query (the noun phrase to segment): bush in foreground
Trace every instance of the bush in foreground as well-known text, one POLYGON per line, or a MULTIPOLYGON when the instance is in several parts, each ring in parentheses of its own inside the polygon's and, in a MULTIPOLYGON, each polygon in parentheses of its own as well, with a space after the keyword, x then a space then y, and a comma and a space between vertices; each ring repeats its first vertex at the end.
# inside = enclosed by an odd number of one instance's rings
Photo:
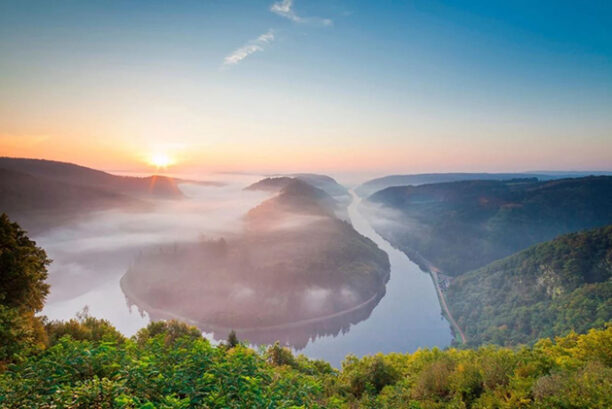
POLYGON ((411 354, 380 354, 363 358, 347 357, 340 370, 335 370, 326 363, 293 356, 289 350, 277 344, 264 351, 255 351, 242 344, 213 346, 193 328, 177 322, 153 323, 130 339, 116 337, 112 331, 105 331, 103 336, 74 339, 73 334, 87 334, 88 330, 74 326, 100 328, 102 321, 90 318, 72 323, 68 332, 45 350, 9 367, 0 376, 0 407, 9 408, 412 408, 612 408, 612 326, 583 335, 571 334, 553 341, 544 338, 531 348, 513 349, 494 347, 483 347, 477 350, 420 350, 411 354))

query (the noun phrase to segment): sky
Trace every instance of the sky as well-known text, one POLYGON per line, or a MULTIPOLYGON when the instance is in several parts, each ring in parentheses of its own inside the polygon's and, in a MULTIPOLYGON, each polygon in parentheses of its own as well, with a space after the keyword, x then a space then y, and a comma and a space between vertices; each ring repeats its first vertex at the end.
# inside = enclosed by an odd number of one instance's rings
POLYGON ((0 0, 0 156, 32 157, 66 161, 108 170, 147 171, 152 157, 168 157, 174 170, 213 172, 359 172, 372 174, 459 171, 593 170, 612 170, 612 1, 475 1, 223 0, 155 1, 0 0))

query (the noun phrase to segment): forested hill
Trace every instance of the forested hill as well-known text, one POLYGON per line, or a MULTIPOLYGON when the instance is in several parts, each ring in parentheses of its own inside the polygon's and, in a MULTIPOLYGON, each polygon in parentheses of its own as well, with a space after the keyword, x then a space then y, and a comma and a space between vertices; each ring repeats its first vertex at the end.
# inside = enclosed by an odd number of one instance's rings
POLYGON ((272 192, 278 192, 294 180, 298 180, 323 191, 335 200, 342 207, 347 206, 351 200, 350 194, 346 188, 338 183, 335 179, 325 175, 303 173, 284 176, 268 177, 257 182, 244 189, 249 190, 264 190, 272 192))
POLYGON ((366 182, 357 187, 355 190, 358 195, 365 198, 373 194, 378 191, 395 186, 413 186, 427 184, 452 182, 459 181, 482 180, 504 180, 532 178, 536 178, 541 181, 592 176, 600 176, 605 175, 612 176, 612 172, 602 171, 533 171, 535 172, 517 173, 430 173, 421 174, 391 175, 373 179, 366 182))
POLYGON ((294 178, 286 176, 279 177, 269 177, 265 178, 246 187, 245 190, 259 190, 273 192, 278 192, 280 191, 295 180, 294 178))
POLYGON ((348 190, 343 186, 339 184, 336 180, 329 176, 325 175, 307 173, 292 174, 291 176, 301 180, 315 187, 323 190, 333 197, 337 200, 342 200, 342 198, 350 198, 348 190))
POLYGON ((304 347, 311 336, 336 334, 342 329, 367 317, 384 294, 390 271, 388 256, 369 239, 359 234, 351 225, 335 216, 337 202, 325 192, 299 179, 263 179, 251 188, 276 189, 283 185, 280 191, 244 214, 242 232, 219 240, 201 240, 180 243, 167 251, 142 252, 121 280, 122 289, 129 299, 155 317, 183 316, 218 338, 225 338, 231 328, 256 344, 276 341, 274 328, 289 327, 300 331, 284 331, 282 338, 297 348, 304 347))
POLYGON ((466 335, 469 344, 474 345, 493 342, 497 344, 508 345, 533 342, 539 338, 557 336, 572 330, 584 332, 591 328, 602 328, 606 322, 612 320, 612 225, 603 228, 561 236, 551 241, 542 243, 473 272, 467 273, 455 279, 447 290, 447 300, 452 314, 466 335))
MULTIPOLYGON (((92 189, 99 189, 109 192, 142 197, 155 197, 175 199, 183 196, 177 185, 181 180, 163 176, 138 177, 120 176, 70 163, 46 160, 0 157, 0 169, 27 174, 40 179, 63 183, 74 186, 86 187, 92 189)), ((213 182, 198 182, 202 183, 215 183, 213 182)))
POLYGON ((328 194, 323 190, 313 186, 308 183, 301 180, 287 177, 281 177, 277 178, 267 178, 245 188, 251 190, 268 190, 278 192, 278 195, 272 199, 264 202, 249 213, 253 213, 262 207, 266 208, 271 206, 284 208, 293 212, 317 214, 332 214, 338 207, 338 203, 328 194))
POLYGON ((355 191, 360 197, 367 197, 379 191, 390 187, 399 186, 414 186, 426 184, 455 182, 456 181, 481 180, 504 180, 522 178, 528 178, 549 179, 549 175, 544 175, 533 173, 426 173, 424 174, 391 175, 373 179, 366 182, 357 187, 355 191))
POLYGON ((612 223, 612 176, 598 176, 541 182, 534 179, 521 179, 505 181, 470 181, 387 188, 371 196, 365 204, 377 217, 370 218, 375 228, 394 245, 412 256, 422 256, 448 275, 457 275, 483 266, 495 260, 505 257, 539 242, 550 240, 558 235, 590 228, 604 226, 612 223))
POLYGON ((272 177, 263 179, 245 188, 245 190, 260 190, 278 193, 276 197, 263 203, 259 206, 250 211, 251 214, 264 212, 272 206, 277 207, 284 207, 294 212, 335 215, 341 219, 346 219, 345 214, 345 208, 346 202, 342 200, 349 196, 333 196, 325 190, 314 186, 300 178, 283 176, 285 177, 272 177))
POLYGON ((80 216, 92 211, 121 207, 125 209, 140 208, 146 208, 147 204, 142 200, 123 194, 102 189, 67 183, 0 168, 0 213, 5 212, 18 221, 30 232, 38 233, 43 230, 73 221, 80 216))
POLYGON ((0 168, 0 211, 13 215, 20 214, 43 209, 47 212, 63 210, 75 213, 82 209, 94 209, 129 204, 131 199, 124 195, 99 189, 70 184, 42 178, 23 173, 0 168))
POLYGON ((92 211, 120 208, 126 209, 145 208, 155 199, 180 199, 184 197, 177 184, 182 181, 163 176, 155 176, 139 178, 119 176, 77 165, 68 163, 44 160, 0 157, 0 212, 5 212, 18 221, 31 232, 37 233, 46 229, 68 223, 92 211))

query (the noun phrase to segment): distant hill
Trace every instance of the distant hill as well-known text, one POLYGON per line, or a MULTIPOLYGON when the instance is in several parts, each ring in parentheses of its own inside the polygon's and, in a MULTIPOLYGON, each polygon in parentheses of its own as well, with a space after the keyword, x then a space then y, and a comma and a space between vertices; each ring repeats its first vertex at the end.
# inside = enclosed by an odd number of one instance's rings
POLYGON ((565 171, 543 170, 538 170, 534 171, 529 171, 525 173, 535 174, 550 179, 570 178, 574 178, 592 176, 612 176, 612 171, 593 170, 579 171, 565 171))
POLYGON ((458 181, 479 180, 505 180, 523 178, 537 178, 540 180, 547 180, 567 178, 582 177, 593 175, 612 175, 612 172, 603 172, 599 171, 587 172, 532 171, 534 172, 516 173, 433 173, 401 175, 392 175, 370 180, 357 187, 355 190, 358 195, 365 198, 376 192, 389 187, 398 186, 418 185, 436 183, 442 183, 458 181))
POLYGON ((273 198, 266 201, 249 211, 248 216, 253 217, 260 213, 278 213, 279 211, 327 216, 333 216, 338 207, 338 203, 329 195, 324 191, 309 184, 299 179, 281 177, 279 178, 267 178, 249 187, 249 189, 256 185, 260 186, 264 189, 269 186, 283 186, 278 190, 279 194, 273 198))
POLYGON ((572 329, 582 334, 591 328, 603 328, 606 322, 612 320, 612 225, 603 228, 561 236, 551 241, 539 244, 521 252, 454 279, 447 291, 447 300, 452 314, 466 335, 470 346, 491 342, 504 345, 532 342, 539 338, 563 335, 572 329))
POLYGON ((268 177, 249 186, 245 189, 252 190, 259 190, 278 191, 288 184, 292 179, 298 179, 324 191, 335 199, 341 201, 346 199, 350 201, 350 196, 348 190, 334 179, 328 176, 324 175, 305 173, 298 173, 300 174, 283 175, 268 177))
MULTIPOLYGON (((274 200, 275 205, 282 205, 286 207, 291 207, 294 211, 299 209, 306 212, 312 212, 316 213, 321 211, 330 212, 345 220, 344 211, 347 204, 344 195, 333 197, 326 191, 313 185, 298 177, 292 177, 282 176, 280 177, 271 177, 263 179, 245 188, 247 190, 260 190, 280 193, 279 197, 274 200)), ((266 201, 262 205, 252 210, 250 213, 254 212, 262 206, 266 205, 266 201)), ((349 200, 351 196, 346 196, 349 200)))
POLYGON ((311 185, 324 191, 337 200, 342 200, 347 197, 350 201, 350 196, 348 190, 343 186, 339 184, 336 180, 329 176, 325 175, 314 174, 308 173, 299 173, 290 175, 305 182, 311 185))
POLYGON ((16 220, 28 230, 34 232, 58 225, 75 218, 87 212, 115 207, 128 207, 143 206, 144 202, 123 194, 109 191, 61 182, 4 169, 0 169, 0 213, 6 213, 16 220))
POLYGON ((0 168, 0 210, 7 213, 24 212, 44 209, 49 211, 58 210, 75 211, 79 209, 91 209, 102 208, 128 202, 129 198, 124 195, 108 191, 60 182, 0 168))
POLYGON ((184 197, 177 185, 178 181, 165 176, 137 177, 119 176, 93 169, 69 163, 45 160, 0 157, 0 169, 4 169, 27 174, 38 177, 77 186, 102 189, 111 192, 127 194, 133 196, 169 198, 174 199, 184 197))
POLYGON ((606 225, 612 223, 612 176, 598 176, 541 182, 534 179, 526 179, 503 181, 469 181, 388 188, 374 194, 363 204, 373 212, 372 222, 375 228, 394 245, 416 260, 425 259, 448 275, 456 275, 481 267, 495 260, 509 255, 537 243, 552 239, 560 234, 606 225))
POLYGON ((69 163, 44 160, 0 157, 0 212, 5 212, 31 232, 36 232, 68 222, 91 211, 119 207, 139 207, 148 206, 147 200, 156 199, 178 200, 184 197, 177 184, 181 183, 218 184, 213 182, 195 182, 161 176, 139 177, 131 177, 117 176, 101 171, 69 163))
POLYGON ((293 177, 284 176, 280 177, 269 177, 265 178, 246 187, 245 190, 257 190, 273 192, 278 192, 284 188, 293 181, 295 180, 293 177))

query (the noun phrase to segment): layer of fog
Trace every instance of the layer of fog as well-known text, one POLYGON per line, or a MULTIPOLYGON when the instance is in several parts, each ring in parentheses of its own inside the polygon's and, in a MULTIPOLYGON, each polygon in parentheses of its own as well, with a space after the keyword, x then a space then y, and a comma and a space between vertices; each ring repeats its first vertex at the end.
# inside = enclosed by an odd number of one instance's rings
MULTIPOLYGON (((198 241, 203 236, 210 239, 240 233, 243 215, 268 197, 269 193, 241 190, 262 178, 258 175, 222 175, 226 186, 214 187, 186 184, 179 186, 188 198, 180 201, 159 201, 154 211, 138 212, 117 210, 100 212, 81 222, 55 229, 34 237, 54 260, 50 268, 51 293, 43 313, 51 319, 70 319, 87 304, 92 315, 110 320, 120 331, 129 336, 148 323, 150 317, 135 310, 130 312, 118 282, 141 252, 155 251, 162 246, 167 247, 177 243, 198 241)), ((357 231, 372 239, 390 256, 392 268, 391 279, 387 286, 387 294, 349 316, 297 328, 292 330, 266 330, 262 342, 278 340, 288 345, 292 345, 312 357, 327 359, 337 365, 346 354, 353 353, 359 356, 376 352, 412 351, 420 347, 447 346, 451 339, 448 323, 441 318, 439 305, 431 280, 400 252, 394 249, 374 232, 370 224, 374 218, 372 212, 367 219, 358 214, 356 203, 351 206, 351 220, 357 231)), ((313 288, 299 301, 303 308, 317 309, 330 295, 322 288, 313 288)), ((236 288, 235 297, 251 297, 252 288, 236 288)), ((378 214, 377 225, 396 219, 396 215, 385 215, 378 214)), ((355 294, 341 289, 340 294, 349 303, 355 294)), ((276 227, 295 227, 298 218, 276 227)), ((241 334, 246 339, 257 340, 256 334, 241 334)), ((308 217, 299 222, 312 222, 308 217)), ((168 318, 162 315, 152 319, 168 318)))
POLYGON ((127 314, 125 298, 119 287, 119 280, 139 253, 161 246, 184 242, 193 242, 202 237, 212 238, 229 236, 240 233, 242 218, 247 211, 268 197, 270 193, 242 190, 246 186, 258 180, 259 176, 223 175, 224 186, 207 186, 195 184, 181 184, 180 188, 187 198, 182 200, 157 200, 151 210, 144 212, 116 209, 93 213, 88 217, 67 225, 44 232, 34 238, 46 251, 53 261, 49 268, 50 293, 43 313, 51 319, 68 319, 74 317, 75 313, 87 305, 92 315, 109 319, 125 334, 130 335, 148 321, 137 313, 127 314))

